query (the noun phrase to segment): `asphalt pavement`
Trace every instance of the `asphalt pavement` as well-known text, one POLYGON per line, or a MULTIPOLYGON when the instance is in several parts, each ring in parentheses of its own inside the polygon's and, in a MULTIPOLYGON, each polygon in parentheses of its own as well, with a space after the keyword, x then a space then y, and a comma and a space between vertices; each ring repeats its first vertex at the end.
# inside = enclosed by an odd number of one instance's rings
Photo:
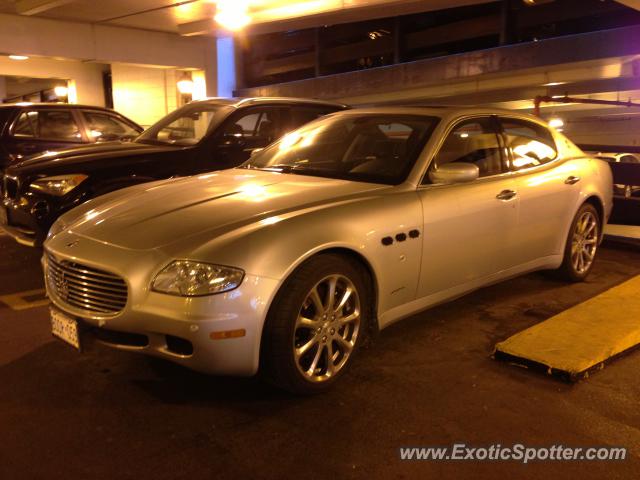
POLYGON ((491 359, 494 344, 640 273, 640 250, 606 244, 601 250, 588 283, 567 284, 538 273, 499 284, 422 313, 386 329, 359 357, 343 381, 327 394, 309 398, 293 397, 253 379, 207 377, 159 360, 98 346, 82 355, 50 336, 47 306, 42 306, 40 252, 17 244, 0 235, 0 293, 14 308, 0 302, 0 479, 84 479, 365 478, 369 479, 436 478, 637 478, 640 467, 640 351, 629 352, 586 379, 572 385, 542 374, 491 359), (407 446, 446 446, 459 443, 478 446, 523 444, 534 446, 624 446, 629 451, 625 461, 519 462, 401 461, 398 449, 407 446))

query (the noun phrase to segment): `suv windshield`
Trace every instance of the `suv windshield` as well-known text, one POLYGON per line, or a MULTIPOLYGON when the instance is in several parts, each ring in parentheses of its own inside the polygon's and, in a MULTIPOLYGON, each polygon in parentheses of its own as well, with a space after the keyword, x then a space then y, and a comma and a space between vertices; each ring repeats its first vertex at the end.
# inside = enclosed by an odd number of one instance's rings
POLYGON ((210 127, 212 120, 223 107, 218 105, 204 104, 193 104, 180 108, 162 119, 143 132, 135 141, 139 143, 165 144, 170 145, 185 146, 194 145, 204 138, 210 127))
POLYGON ((438 121, 435 117, 412 115, 382 114, 363 114, 347 113, 327 116, 286 135, 282 139, 256 154, 241 167, 305 175, 319 176, 385 184, 398 184, 404 181, 438 121))

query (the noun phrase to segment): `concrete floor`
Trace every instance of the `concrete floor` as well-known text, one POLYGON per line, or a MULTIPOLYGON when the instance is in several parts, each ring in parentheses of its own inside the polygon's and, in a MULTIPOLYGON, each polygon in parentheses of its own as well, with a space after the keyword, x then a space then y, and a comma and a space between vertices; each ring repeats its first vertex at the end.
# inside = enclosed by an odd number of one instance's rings
MULTIPOLYGON (((16 312, 0 304, 0 479, 44 478, 53 479, 144 478, 286 478, 303 475, 307 478, 542 478, 636 478, 640 467, 640 351, 629 353, 586 380, 573 385, 490 359, 494 343, 640 273, 640 251, 609 245, 602 249, 589 282, 570 286, 537 273, 485 289, 390 327, 360 357, 343 382, 327 394, 312 398, 293 398, 254 379, 210 378, 152 359, 101 347, 82 355, 50 337, 46 306, 16 312), (461 463, 400 462, 398 452, 400 446, 444 446, 459 442, 477 446, 522 443, 533 446, 627 446, 628 460, 621 462, 541 462, 525 465, 512 462, 461 463)), ((42 287, 38 252, 14 244, 6 237, 0 237, 0 295, 42 287)))

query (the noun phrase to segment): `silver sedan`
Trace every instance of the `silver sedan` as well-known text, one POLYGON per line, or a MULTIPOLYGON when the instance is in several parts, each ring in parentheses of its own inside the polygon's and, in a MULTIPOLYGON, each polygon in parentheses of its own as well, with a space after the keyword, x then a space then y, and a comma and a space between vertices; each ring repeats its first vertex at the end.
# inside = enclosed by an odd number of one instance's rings
POLYGON ((589 274, 612 206, 612 179, 608 164, 586 155, 569 140, 535 117, 497 109, 375 108, 334 113, 291 133, 255 155, 241 168, 136 186, 97 198, 64 215, 50 230, 43 259, 54 334, 78 348, 91 337, 116 348, 158 356, 206 373, 250 376, 260 371, 271 381, 293 392, 312 393, 326 389, 344 374, 366 336, 410 315, 478 288, 535 270, 554 270, 569 281, 581 281, 589 274))

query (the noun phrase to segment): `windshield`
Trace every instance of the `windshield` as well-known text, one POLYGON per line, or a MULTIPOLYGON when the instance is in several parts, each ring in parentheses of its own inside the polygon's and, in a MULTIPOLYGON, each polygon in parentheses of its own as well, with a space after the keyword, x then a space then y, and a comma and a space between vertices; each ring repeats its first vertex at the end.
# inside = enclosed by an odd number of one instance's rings
POLYGON ((223 107, 218 105, 204 104, 193 104, 180 108, 162 119, 143 132, 135 141, 139 143, 165 144, 170 145, 185 146, 194 145, 204 138, 210 127, 212 120, 223 107))
POLYGON ((315 176, 320 176, 386 184, 398 184, 405 180, 414 163, 438 121, 435 117, 412 115, 380 114, 361 114, 350 113, 331 115, 308 124, 302 128, 286 135, 277 142, 256 154, 241 167, 315 176))

